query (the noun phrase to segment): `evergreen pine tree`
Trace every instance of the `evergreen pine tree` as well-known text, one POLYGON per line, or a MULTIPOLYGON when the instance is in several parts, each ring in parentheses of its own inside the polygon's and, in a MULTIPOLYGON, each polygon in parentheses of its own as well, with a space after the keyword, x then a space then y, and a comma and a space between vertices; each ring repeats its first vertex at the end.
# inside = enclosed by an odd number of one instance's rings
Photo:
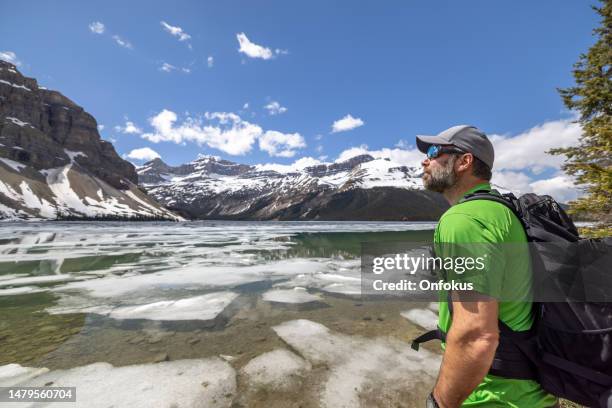
POLYGON ((575 79, 575 86, 558 90, 567 108, 577 111, 580 115, 578 120, 584 130, 578 146, 551 150, 551 154, 564 154, 567 159, 562 168, 568 174, 574 176, 577 184, 585 187, 586 195, 570 203, 570 212, 576 214, 588 214, 601 222, 598 227, 585 232, 592 235, 609 236, 612 224, 612 83, 611 75, 612 58, 612 0, 602 0, 602 7, 592 7, 602 18, 601 25, 593 31, 598 41, 584 54, 580 55, 578 62, 574 66, 573 75, 575 79))

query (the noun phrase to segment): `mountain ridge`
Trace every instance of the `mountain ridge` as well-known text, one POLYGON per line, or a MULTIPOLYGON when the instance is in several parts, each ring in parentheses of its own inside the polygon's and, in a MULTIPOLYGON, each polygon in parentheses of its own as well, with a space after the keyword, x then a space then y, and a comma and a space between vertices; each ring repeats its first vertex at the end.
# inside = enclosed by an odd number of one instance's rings
POLYGON ((436 220, 449 206, 441 195, 423 190, 419 168, 401 165, 388 159, 376 158, 366 154, 356 156, 341 162, 297 167, 266 165, 247 165, 219 159, 214 156, 200 156, 191 162, 177 166, 169 166, 159 158, 152 160, 137 168, 140 183, 158 202, 190 219, 254 220, 393 220, 426 221, 436 220))

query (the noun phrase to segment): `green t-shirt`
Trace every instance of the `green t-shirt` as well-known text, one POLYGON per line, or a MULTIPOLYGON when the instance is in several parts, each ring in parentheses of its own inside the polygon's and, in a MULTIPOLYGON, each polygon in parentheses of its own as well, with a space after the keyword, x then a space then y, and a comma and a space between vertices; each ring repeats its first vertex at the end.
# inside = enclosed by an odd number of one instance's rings
MULTIPOLYGON (((473 244, 481 253, 483 248, 490 248, 485 265, 485 274, 477 275, 463 275, 465 280, 473 283, 475 290, 492 296, 499 299, 499 319, 516 331, 528 330, 533 322, 531 307, 531 271, 525 232, 518 218, 502 204, 485 200, 475 200, 454 205, 443 214, 435 230, 434 241, 436 248, 443 248, 443 252, 450 247, 440 244, 473 244), (520 255, 504 253, 506 247, 510 247, 512 252, 523 251, 520 255)), ((557 401, 555 397, 545 392, 536 381, 510 379, 487 374, 483 380, 463 403, 463 407, 485 406, 490 407, 535 408, 554 406, 557 401)), ((450 328, 452 319, 448 307, 446 291, 440 291, 439 326, 446 333, 450 328)), ((480 190, 492 190, 488 182, 477 186, 464 194, 467 194, 480 190)), ((453 256, 457 254, 436 253, 437 256, 453 256)))

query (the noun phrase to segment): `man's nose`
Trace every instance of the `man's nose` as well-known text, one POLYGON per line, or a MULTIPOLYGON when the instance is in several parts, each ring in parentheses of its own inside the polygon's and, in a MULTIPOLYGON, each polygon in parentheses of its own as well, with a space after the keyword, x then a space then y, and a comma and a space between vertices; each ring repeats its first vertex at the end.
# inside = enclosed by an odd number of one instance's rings
POLYGON ((429 158, 425 158, 421 163, 423 167, 427 167, 430 163, 430 159, 429 158))

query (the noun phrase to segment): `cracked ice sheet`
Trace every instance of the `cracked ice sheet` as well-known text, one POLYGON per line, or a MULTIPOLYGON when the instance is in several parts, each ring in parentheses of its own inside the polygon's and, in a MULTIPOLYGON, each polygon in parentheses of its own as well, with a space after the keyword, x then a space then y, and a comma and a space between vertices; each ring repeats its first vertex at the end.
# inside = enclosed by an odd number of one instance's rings
POLYGON ((325 292, 353 296, 357 296, 361 295, 361 279, 360 260, 337 260, 321 259, 320 261, 325 263, 326 267, 324 271, 316 271, 308 273, 302 273, 297 275, 289 281, 280 283, 274 286, 281 287, 292 287, 297 286, 320 290, 325 292))
MULTIPOLYGON (((77 387, 77 402, 68 404, 64 403, 49 403, 44 406, 63 408, 67 405, 71 406, 91 408, 123 407, 146 408, 154 406, 163 407, 207 408, 230 407, 236 392, 235 370, 226 362, 218 358, 205 359, 180 360, 155 364, 146 364, 118 367, 102 362, 65 370, 50 371, 45 373, 39 371, 48 369, 34 369, 22 367, 16 364, 0 367, 0 386, 40 387, 52 381, 54 387, 77 387), (18 376, 25 379, 14 380, 18 376)), ((38 406, 34 403, 19 402, 12 404, 7 403, 3 406, 21 408, 38 406)))
POLYGON ((214 319, 218 315, 239 295, 231 292, 218 292, 204 295, 176 300, 168 300, 139 305, 122 306, 116 307, 109 305, 104 305, 84 308, 80 307, 64 307, 60 306, 48 308, 47 312, 54 314, 79 313, 93 313, 119 320, 140 319, 169 321, 190 320, 202 320, 206 321, 214 319))
POLYGON ((85 277, 79 277, 74 275, 66 274, 60 274, 56 275, 45 275, 37 276, 17 277, 10 279, 0 280, 0 287, 9 286, 45 283, 52 283, 63 282, 72 280, 77 279, 82 279, 85 277))
POLYGON ((250 385, 254 387, 270 387, 276 390, 286 390, 296 383, 297 378, 302 377, 311 369, 311 364, 295 354, 285 349, 278 349, 264 353, 252 359, 242 368, 241 373, 246 376, 250 385))
POLYGON ((408 344, 392 338, 378 338, 372 339, 335 333, 322 325, 305 319, 284 322, 273 328, 277 335, 314 365, 325 364, 329 369, 329 375, 321 393, 321 406, 333 408, 362 406, 360 398, 374 395, 385 400, 394 400, 403 392, 416 392, 422 389, 424 384, 433 384, 439 368, 441 357, 424 349, 417 352, 411 349, 408 344))
POLYGON ((197 264, 186 265, 182 267, 172 268, 159 272, 126 276, 114 276, 78 282, 73 282, 63 286, 55 288, 56 291, 81 290, 94 297, 100 297, 115 298, 130 294, 146 292, 152 293, 173 288, 212 288, 231 287, 242 284, 271 279, 278 279, 306 272, 313 273, 325 269, 327 264, 314 261, 295 259, 242 267, 204 266, 197 264))
POLYGON ((42 292, 46 291, 46 289, 39 288, 30 286, 24 286, 22 287, 11 288, 5 289, 0 289, 0 296, 10 296, 15 295, 30 294, 42 292))
POLYGON ((321 300, 321 297, 319 295, 313 294, 308 293, 306 289, 301 287, 296 287, 292 289, 274 289, 263 293, 262 297, 264 301, 282 303, 286 303, 295 304, 312 302, 321 300))

